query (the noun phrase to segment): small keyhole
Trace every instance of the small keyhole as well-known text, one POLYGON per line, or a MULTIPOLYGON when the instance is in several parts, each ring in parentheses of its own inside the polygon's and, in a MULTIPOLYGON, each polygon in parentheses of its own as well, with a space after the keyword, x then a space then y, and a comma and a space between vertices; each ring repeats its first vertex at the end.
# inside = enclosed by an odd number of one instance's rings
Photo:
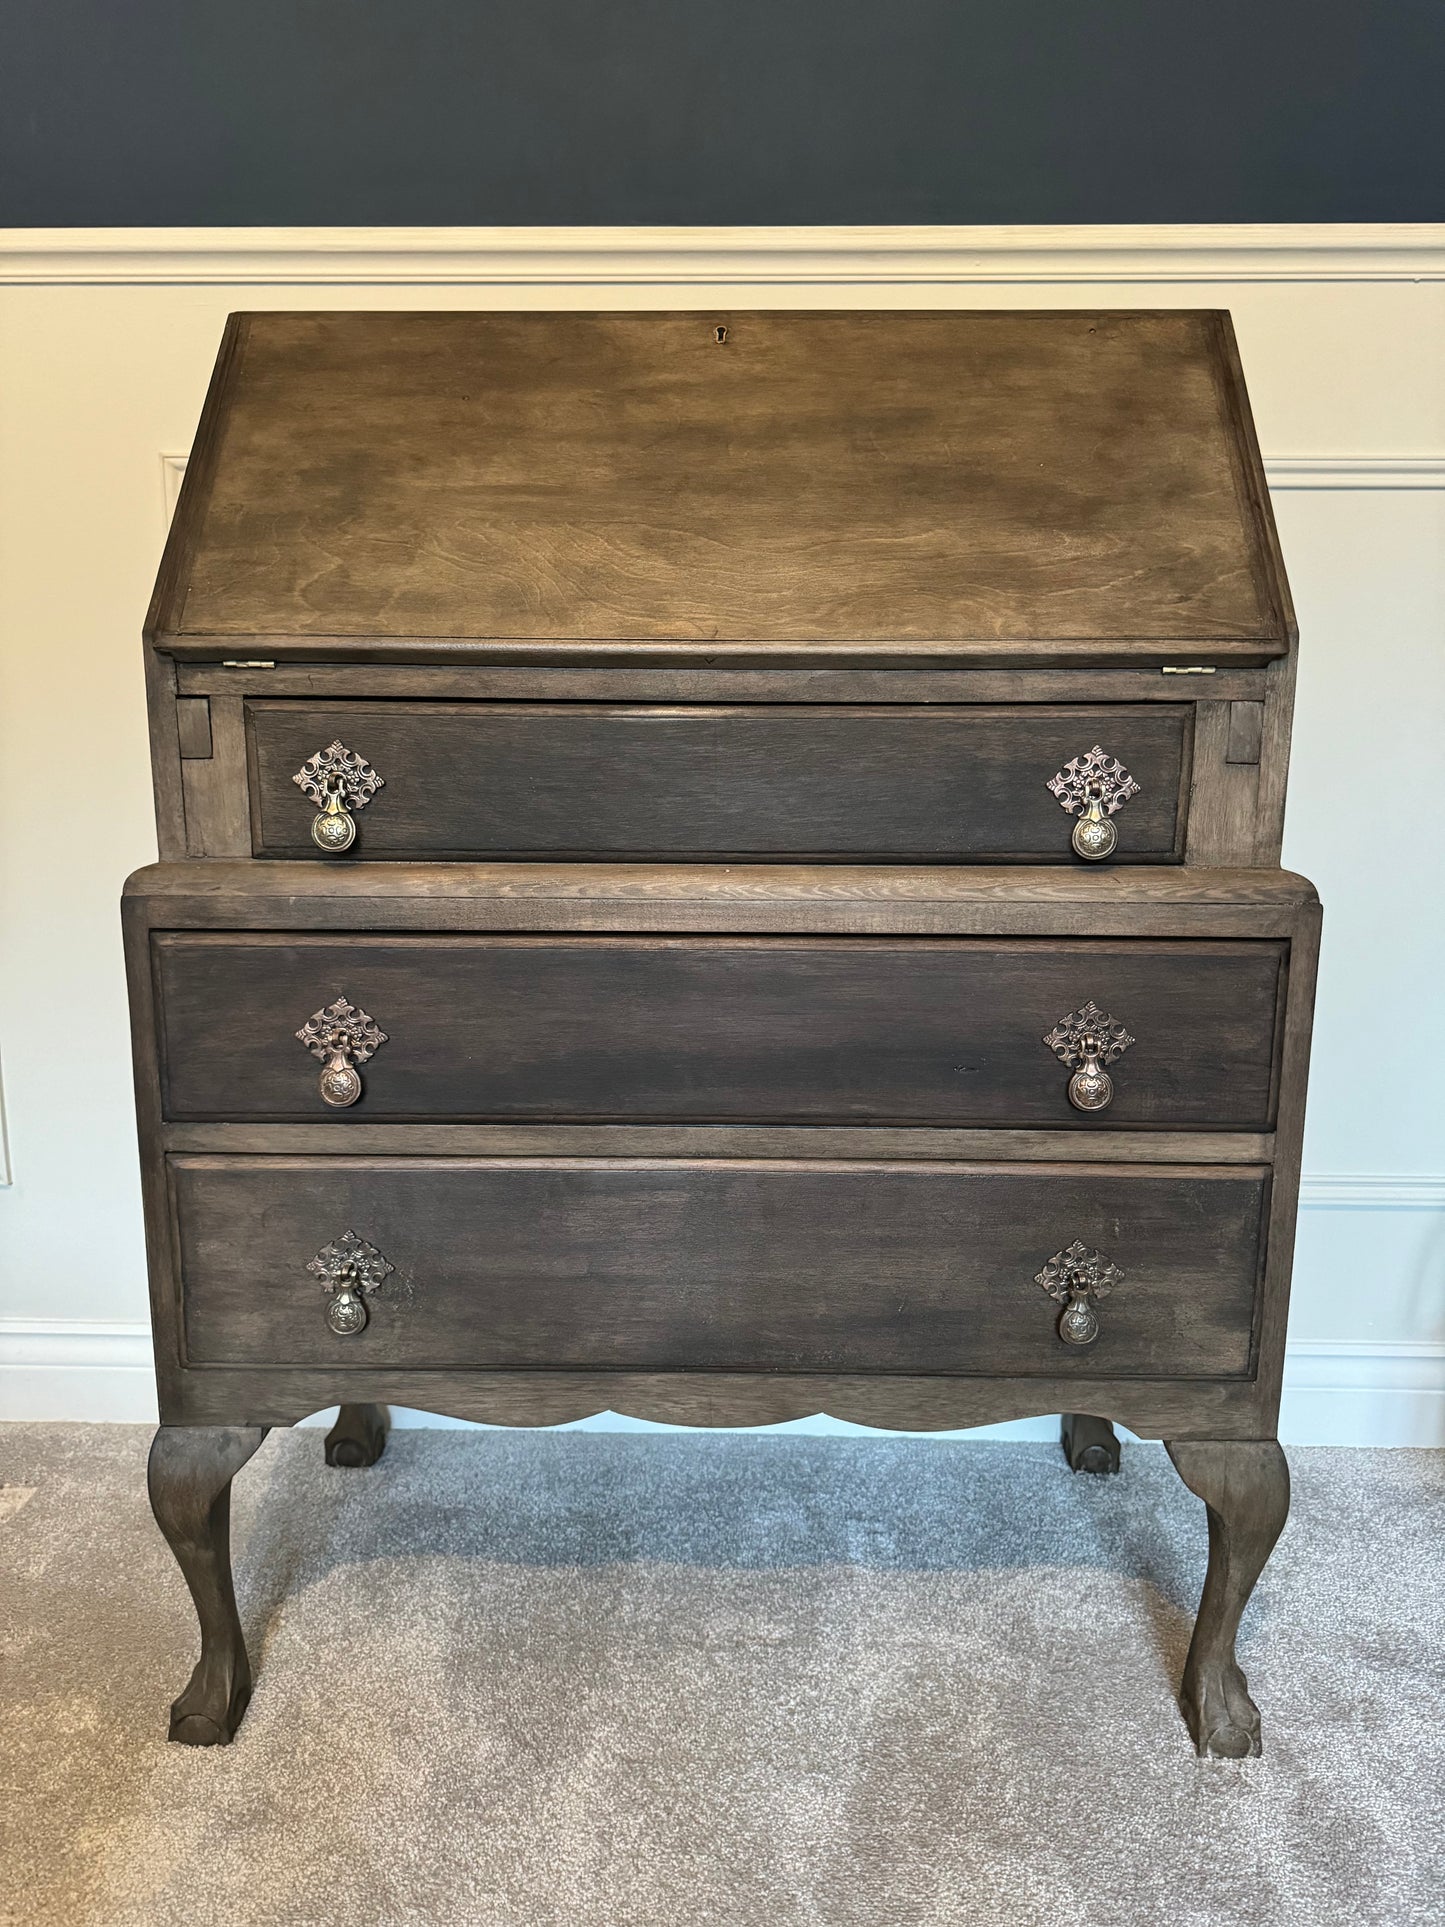
POLYGON ((728 335, 728 328, 724 325, 720 325, 715 328, 714 334, 716 343, 723 344, 727 341, 728 335))

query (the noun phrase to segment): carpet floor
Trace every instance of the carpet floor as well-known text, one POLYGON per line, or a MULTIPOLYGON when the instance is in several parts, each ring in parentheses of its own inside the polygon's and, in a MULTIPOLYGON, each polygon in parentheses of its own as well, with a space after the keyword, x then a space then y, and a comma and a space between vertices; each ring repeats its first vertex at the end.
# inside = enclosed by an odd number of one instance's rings
POLYGON ((164 1715, 195 1657, 190 1603, 145 1505, 143 1428, 19 1425, 0 1428, 3 1736, 0 1740, 0 1919, 26 1927, 716 1927, 1345 1927, 1411 1927, 1445 1915, 1445 1452, 1297 1450, 1293 1516, 1245 1620, 1239 1652, 1264 1715, 1265 1757, 1254 1762, 1197 1762, 1173 1699, 1203 1571, 1205 1517, 1156 1446, 1127 1446, 1119 1479, 1073 1476, 1052 1446, 767 1437, 416 1431, 395 1435, 371 1471, 326 1469, 318 1431, 275 1432, 235 1483, 236 1585, 258 1678, 250 1714, 228 1750, 168 1746, 164 1715))

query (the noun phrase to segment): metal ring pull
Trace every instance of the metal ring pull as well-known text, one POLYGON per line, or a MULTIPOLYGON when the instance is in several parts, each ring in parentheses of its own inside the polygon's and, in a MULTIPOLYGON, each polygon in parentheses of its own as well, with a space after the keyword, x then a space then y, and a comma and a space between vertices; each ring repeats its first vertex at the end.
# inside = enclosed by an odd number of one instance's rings
POLYGON ((1034 1280, 1064 1309, 1057 1323, 1058 1336, 1072 1346, 1087 1346, 1099 1338, 1100 1322, 1094 1305, 1123 1281, 1124 1273, 1098 1251, 1090 1251, 1078 1240, 1052 1257, 1034 1280))
POLYGON ((368 1061, 388 1037, 366 1012, 339 996, 332 1004, 314 1013, 294 1035, 323 1065, 319 1080, 319 1095, 332 1108, 348 1108, 362 1096, 362 1080, 356 1067, 368 1061))
POLYGON ((349 1229, 310 1260, 305 1268, 318 1279, 327 1296, 326 1317, 331 1330, 339 1337, 358 1336, 370 1320, 365 1294, 381 1296, 394 1269, 375 1247, 349 1229))
POLYGON ((342 854, 354 844, 358 832, 353 812, 365 807, 385 781, 362 757, 338 740, 309 758, 291 779, 320 811, 311 824, 311 837, 318 847, 329 854, 342 854))
POLYGON ((1098 1112, 1108 1107, 1114 1096, 1114 1082, 1104 1067, 1117 1061, 1136 1040, 1125 1027, 1091 1001, 1065 1017, 1041 1040, 1073 1073, 1067 1087, 1069 1102, 1083 1112, 1098 1112))
POLYGON ((1076 855, 1087 861, 1101 861, 1112 855, 1118 844, 1118 829, 1110 819, 1141 788, 1121 762, 1096 745, 1086 753, 1073 758, 1045 784, 1067 814, 1078 816, 1070 838, 1076 855))

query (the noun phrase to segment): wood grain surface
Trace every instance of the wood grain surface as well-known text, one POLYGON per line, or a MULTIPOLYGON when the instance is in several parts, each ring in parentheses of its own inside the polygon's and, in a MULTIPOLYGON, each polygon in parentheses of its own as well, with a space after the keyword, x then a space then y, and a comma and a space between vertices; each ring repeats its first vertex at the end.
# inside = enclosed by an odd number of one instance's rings
MULTIPOLYGON (((394 778, 364 816, 353 858, 397 855, 395 830, 402 817, 415 818, 416 853, 457 857, 443 842, 477 843, 461 856, 503 853, 503 830, 536 853, 540 836, 578 838, 577 812, 556 789, 564 767, 609 817, 608 834, 630 828, 628 855, 741 855, 688 849, 703 835, 719 841, 730 823, 769 844, 778 830, 762 809, 769 794, 828 834, 858 837, 858 857, 885 858, 889 824, 895 843, 936 844, 920 854, 999 862, 1024 829, 1039 847, 1015 851, 1015 860, 1072 861, 1033 783, 1054 724, 1071 720, 1098 740, 1123 731, 1118 753, 1145 787, 1117 820, 1126 832, 1115 862, 1181 861, 1197 868, 1278 863, 1285 791, 1277 765, 1288 740, 1294 655, 1258 668, 1121 668, 933 669, 578 667, 402 663, 173 661, 150 652, 154 698, 179 725, 189 702, 214 702, 221 728, 208 756, 180 755, 175 726, 154 745, 158 830, 165 855, 317 855, 300 836, 305 805, 290 776, 317 744, 364 729, 394 778), (871 818, 839 796, 839 768, 825 754, 836 741, 856 763, 874 805, 871 818), (1133 726, 1142 708, 1181 720, 1183 740, 1157 780, 1158 731, 1133 726), (284 741, 288 702, 311 716, 315 742, 284 741), (492 748, 515 749, 516 783, 508 789, 488 765, 492 748), (1179 792, 1172 846, 1153 850, 1173 781, 1179 792), (649 852, 674 811, 682 817, 682 846, 649 852), (877 714, 879 742, 859 741, 861 711, 877 714), (652 758, 676 736, 699 755, 652 758), (943 712, 905 739, 907 719, 943 712), (540 796, 530 794, 535 766, 549 772, 540 796), (1012 716, 994 735, 984 712, 1012 716), (641 809, 651 787, 662 815, 641 809), (981 833, 992 816, 997 848, 981 833), (966 723, 955 746, 949 724, 966 723), (756 707, 756 737, 744 725, 756 707), (897 785, 882 780, 896 762, 897 785)), ((1060 739, 1053 744, 1053 768, 1077 752, 1060 739)), ((811 854, 800 846, 763 852, 796 860, 811 854)), ((846 850, 811 851, 812 859, 844 860, 846 850)), ((596 842, 597 826, 589 817, 580 833, 596 842)))
POLYGON ((1221 667, 1199 676, 1166 675, 1159 666, 1008 669, 830 669, 808 665, 747 669, 672 668, 656 665, 572 668, 497 666, 484 662, 452 664, 326 660, 242 663, 212 659, 181 659, 174 664, 175 686, 182 696, 224 694, 260 698, 319 698, 326 702, 362 700, 671 703, 731 704, 736 703, 1179 703, 1205 692, 1214 700, 1263 700, 1281 665, 1221 667))
POLYGON ((635 314, 273 313, 234 321, 208 411, 208 435, 153 606, 150 632, 169 647, 240 637, 295 642, 447 643, 461 657, 501 645, 666 644, 760 654, 863 648, 880 657, 1014 648, 1048 658, 1108 645, 1119 660, 1187 643, 1256 661, 1285 653, 1293 630, 1227 317, 1210 311, 635 314))
POLYGON ((1145 1437, 1257 1438, 1273 1422, 1260 1417, 1265 1404, 1256 1379, 1018 1375, 556 1371, 256 1365, 184 1367, 167 1356, 158 1367, 158 1390, 164 1422, 177 1425, 228 1423, 240 1411, 256 1424, 290 1424, 341 1401, 367 1399, 498 1425, 551 1426, 609 1410, 663 1423, 716 1427, 771 1424, 822 1413, 874 1427, 920 1432, 983 1425, 1084 1406, 1145 1437))
POLYGON ((673 1161, 264 1159, 175 1158, 172 1164, 189 1362, 346 1367, 452 1366, 719 1371, 846 1371, 1231 1377, 1249 1373, 1268 1174, 1263 1168, 1043 1167, 673 1161), (360 1336, 339 1338, 326 1325, 324 1293, 304 1267, 320 1248, 350 1228, 397 1268, 360 1336), (1067 1347, 1054 1331, 1059 1309, 1034 1279, 1046 1260, 1075 1239, 1102 1250, 1125 1274, 1099 1311, 1104 1334, 1090 1347, 1067 1347))
POLYGON ((161 936, 156 939, 165 1116, 172 1119, 379 1121, 393 1119, 856 1121, 1031 1126, 1084 1131, 1135 1126, 1264 1130, 1272 1123, 1276 1033, 1286 946, 1274 940, 1250 943, 590 938, 161 936), (389 1038, 363 1070, 363 1097, 347 1112, 328 1111, 317 1092, 318 1065, 293 1032, 338 996, 364 1008, 389 1038), (1083 1115, 1067 1101, 1068 1072, 1042 1040, 1060 1020, 1092 999, 1137 1039, 1112 1070, 1116 1097, 1107 1111, 1083 1115))
POLYGON ((234 926, 264 928, 284 904, 306 903, 308 920, 346 914, 341 907, 359 901, 380 917, 400 906, 424 928, 428 914, 441 918, 441 927, 472 915, 483 920, 491 903, 595 906, 600 914, 625 915, 630 907, 710 902, 729 912, 751 905, 774 909, 781 920, 799 914, 825 916, 832 905, 858 904, 884 917, 906 916, 922 905, 946 905, 999 917, 1025 912, 1027 921, 1055 918, 1059 935, 1094 916, 1174 914, 1184 920, 1197 908, 1257 910, 1284 921, 1300 906, 1318 902, 1314 886, 1295 873, 1276 869, 1148 867, 1130 871, 1097 864, 1037 868, 928 866, 492 863, 350 865, 343 859, 331 864, 234 862, 158 863, 133 872, 123 888, 126 901, 152 910, 158 927, 175 918, 228 918, 232 901, 253 906, 234 926))
POLYGON ((383 1123, 334 1115, 301 1123, 182 1122, 159 1125, 156 1140, 166 1152, 472 1156, 655 1157, 904 1160, 1117 1163, 1268 1163, 1275 1153, 1275 1133, 1215 1130, 1115 1129, 1105 1121, 1088 1130, 987 1127, 779 1124, 383 1123))
POLYGON ((323 859, 309 836, 315 810, 292 781, 305 759, 338 738, 384 775, 385 785, 357 816, 356 857, 756 857, 1071 862, 1072 819, 1046 785, 1065 763, 1099 744, 1124 763, 1140 787, 1113 818, 1119 834, 1118 860, 1179 861, 1183 840, 1182 791, 1188 782, 1193 706, 675 706, 251 702, 248 707, 254 850, 259 855, 323 859))

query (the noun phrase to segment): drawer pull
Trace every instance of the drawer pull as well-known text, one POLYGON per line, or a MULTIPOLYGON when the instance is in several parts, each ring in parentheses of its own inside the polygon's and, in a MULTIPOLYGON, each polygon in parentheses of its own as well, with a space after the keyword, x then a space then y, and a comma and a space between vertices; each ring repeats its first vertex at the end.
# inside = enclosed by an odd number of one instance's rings
POLYGON ((366 1012, 339 996, 332 1004, 314 1013, 294 1035, 323 1065, 319 1080, 319 1094, 327 1106, 343 1109, 355 1103, 362 1093, 362 1083, 357 1066, 368 1061, 388 1037, 366 1012))
POLYGON ((1091 1001, 1064 1017, 1041 1041, 1073 1072, 1066 1091, 1073 1107, 1086 1112, 1098 1112, 1108 1107, 1114 1097, 1114 1084, 1104 1067, 1115 1062, 1136 1040, 1127 1029, 1091 1001))
POLYGON ((1120 761, 1096 745, 1086 753, 1071 759, 1046 785, 1066 813, 1077 816, 1071 839, 1074 852, 1085 861, 1099 861, 1111 856, 1118 843, 1117 827, 1109 820, 1127 800, 1139 793, 1140 787, 1120 761))
POLYGON ((380 1295, 394 1269, 374 1247, 349 1229, 307 1263, 306 1270, 317 1277, 328 1297, 325 1317, 332 1331, 342 1337, 359 1334, 368 1323, 369 1314, 364 1294, 380 1295))
POLYGON ((337 740, 308 759, 292 779, 320 813, 312 820, 311 835, 318 848, 337 855, 349 849, 356 839, 356 826, 353 813, 365 807, 385 781, 364 759, 337 740))
POLYGON ((1090 1251, 1078 1240, 1052 1257, 1034 1280, 1055 1300, 1065 1307, 1056 1325, 1060 1338, 1070 1345, 1085 1346, 1095 1342, 1101 1326, 1093 1303, 1107 1295, 1124 1278, 1122 1271, 1096 1251, 1090 1251))

